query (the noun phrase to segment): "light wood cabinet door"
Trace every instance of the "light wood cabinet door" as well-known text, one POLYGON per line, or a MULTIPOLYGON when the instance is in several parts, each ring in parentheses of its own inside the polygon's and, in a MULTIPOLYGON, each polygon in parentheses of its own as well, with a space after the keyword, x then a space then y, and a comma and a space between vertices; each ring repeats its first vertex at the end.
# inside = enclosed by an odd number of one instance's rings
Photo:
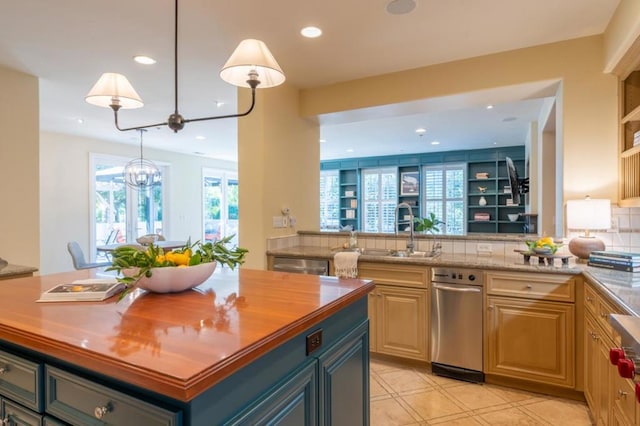
POLYGON ((589 314, 585 314, 584 337, 584 392, 585 398, 590 408, 594 418, 598 419, 598 405, 599 397, 598 392, 601 386, 598 380, 599 346, 598 333, 595 321, 589 314))
POLYGON ((527 380, 541 383, 573 388, 575 380, 575 340, 574 331, 575 313, 573 304, 522 299, 495 297, 488 297, 486 334, 487 340, 486 373, 527 380))
POLYGON ((425 361, 429 361, 427 333, 428 329, 428 317, 427 290, 378 285, 375 290, 376 318, 375 352, 425 361))
POLYGON ((614 369, 612 381, 612 391, 610 395, 612 399, 611 403, 614 414, 614 420, 611 422, 615 424, 634 425, 636 414, 635 386, 632 380, 621 378, 614 369))
POLYGON ((614 387, 613 383, 614 375, 617 375, 617 367, 612 365, 609 358, 609 352, 610 348, 614 347, 612 340, 598 327, 596 330, 597 352, 595 370, 597 375, 595 381, 596 388, 595 395, 597 396, 596 405, 594 416, 597 420, 597 425, 607 425, 611 424, 613 420, 611 415, 614 392, 614 387))

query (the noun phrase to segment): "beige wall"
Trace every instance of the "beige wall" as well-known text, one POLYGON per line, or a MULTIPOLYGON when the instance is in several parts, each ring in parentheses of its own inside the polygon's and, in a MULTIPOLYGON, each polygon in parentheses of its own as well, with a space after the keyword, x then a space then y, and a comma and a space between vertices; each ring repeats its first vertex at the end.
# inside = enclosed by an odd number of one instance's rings
POLYGON ((640 35, 640 2, 636 0, 621 0, 604 33, 604 64, 606 72, 619 71, 627 71, 629 66, 636 66, 640 60, 637 54, 637 50, 629 57, 624 57, 640 35))
MULTIPOLYGON (((43 132, 41 136, 40 151, 42 158, 47 158, 40 166, 41 227, 42 235, 40 246, 42 273, 51 273, 74 269, 66 247, 68 241, 77 239, 88 258, 90 243, 90 167, 89 163, 91 153, 130 158, 139 157, 139 149, 137 145, 120 144, 61 134, 43 132)), ((224 170, 236 170, 236 164, 231 162, 144 148, 145 158, 169 165, 169 176, 165 183, 170 203, 164 206, 163 215, 168 224, 162 232, 170 240, 185 240, 190 237, 193 242, 203 237, 202 191, 202 167, 224 170)))
MULTIPOLYGON (((240 245, 250 250, 245 267, 266 269, 266 238, 295 233, 296 229, 319 230, 319 128, 316 120, 301 118, 299 114, 298 90, 286 84, 279 87, 258 91, 258 104, 250 116, 238 120, 238 138, 240 201, 240 245), (297 222, 295 227, 273 228, 273 216, 280 215, 283 207, 288 207, 297 222)), ((238 92, 240 97, 247 95, 246 90, 238 92)))
POLYGON ((35 77, 0 67, 0 126, 2 133, 0 140, 0 257, 7 260, 11 263, 38 267, 40 262, 38 244, 40 240, 39 197, 39 143, 39 92, 38 81, 35 77))
POLYGON ((617 78, 603 73, 603 36, 594 36, 463 60, 305 90, 301 94, 301 110, 303 115, 309 116, 366 107, 403 102, 544 80, 562 80, 562 102, 558 104, 563 120, 558 130, 563 145, 562 166, 565 175, 558 183, 563 189, 564 199, 579 198, 587 195, 617 200, 617 107, 617 78))

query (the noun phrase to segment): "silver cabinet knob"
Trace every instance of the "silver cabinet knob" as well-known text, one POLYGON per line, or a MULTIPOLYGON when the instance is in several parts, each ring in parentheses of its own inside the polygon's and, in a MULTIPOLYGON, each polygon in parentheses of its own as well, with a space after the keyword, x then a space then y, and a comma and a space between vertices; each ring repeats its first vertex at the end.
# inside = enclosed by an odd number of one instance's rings
POLYGON ((9 371, 9 367, 7 366, 3 366, 5 367, 0 367, 0 375, 5 373, 9 371))
POLYGON ((100 407, 96 407, 94 410, 94 415, 97 419, 101 419, 108 413, 112 411, 113 407, 111 403, 108 403, 104 406, 100 407))

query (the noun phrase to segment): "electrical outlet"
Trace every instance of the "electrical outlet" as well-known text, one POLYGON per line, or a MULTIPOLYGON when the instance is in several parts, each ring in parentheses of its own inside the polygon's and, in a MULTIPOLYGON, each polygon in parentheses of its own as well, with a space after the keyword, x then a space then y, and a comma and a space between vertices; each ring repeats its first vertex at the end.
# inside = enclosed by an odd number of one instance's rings
POLYGON ((310 334, 306 336, 306 354, 308 355, 321 347, 322 343, 322 329, 319 329, 310 334))
POLYGON ((478 243, 476 249, 476 250, 478 253, 483 252, 483 253, 490 252, 488 253, 492 252, 492 245, 489 243, 478 243))

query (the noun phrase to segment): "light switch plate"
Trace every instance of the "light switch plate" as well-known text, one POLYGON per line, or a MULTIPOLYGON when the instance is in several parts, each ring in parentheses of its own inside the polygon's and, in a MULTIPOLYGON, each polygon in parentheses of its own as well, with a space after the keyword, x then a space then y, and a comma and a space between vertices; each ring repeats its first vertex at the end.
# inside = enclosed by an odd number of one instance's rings
POLYGON ((285 226, 284 224, 284 220, 282 219, 285 217, 278 215, 280 216, 273 216, 273 228, 281 228, 285 226))

